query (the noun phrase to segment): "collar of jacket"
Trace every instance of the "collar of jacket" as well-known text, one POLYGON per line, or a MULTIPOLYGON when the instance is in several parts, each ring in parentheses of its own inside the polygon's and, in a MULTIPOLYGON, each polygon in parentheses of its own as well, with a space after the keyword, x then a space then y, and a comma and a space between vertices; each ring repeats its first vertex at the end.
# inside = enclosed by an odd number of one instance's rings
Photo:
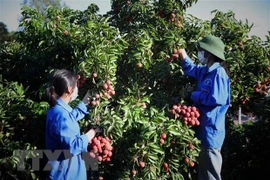
POLYGON ((58 98, 57 100, 57 104, 61 106, 69 112, 73 111, 72 110, 72 109, 67 103, 62 100, 63 99, 58 98))
POLYGON ((208 73, 218 68, 219 66, 220 68, 220 63, 216 62, 213 64, 211 64, 213 65, 209 67, 207 73, 208 73))

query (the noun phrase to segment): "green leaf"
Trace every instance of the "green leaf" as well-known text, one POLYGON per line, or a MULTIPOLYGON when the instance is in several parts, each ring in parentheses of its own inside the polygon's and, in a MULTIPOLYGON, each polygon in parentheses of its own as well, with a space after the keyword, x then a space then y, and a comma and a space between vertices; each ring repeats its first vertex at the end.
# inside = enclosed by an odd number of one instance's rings
POLYGON ((36 179, 36 177, 35 173, 31 173, 31 175, 32 179, 36 179))
POLYGON ((156 155, 150 154, 148 154, 149 161, 152 160, 152 163, 155 164, 158 160, 159 159, 157 155, 155 154, 156 155))
POLYGON ((45 41, 43 40, 39 42, 38 46, 40 47, 45 41))
POLYGON ((175 125, 172 125, 168 127, 167 130, 168 130, 170 134, 172 134, 176 136, 181 136, 182 134, 180 131, 180 129, 178 130, 175 129, 175 125))
POLYGON ((153 143, 150 143, 147 145, 151 147, 151 151, 155 151, 153 152, 158 153, 162 155, 164 154, 164 150, 162 149, 157 145, 153 143))

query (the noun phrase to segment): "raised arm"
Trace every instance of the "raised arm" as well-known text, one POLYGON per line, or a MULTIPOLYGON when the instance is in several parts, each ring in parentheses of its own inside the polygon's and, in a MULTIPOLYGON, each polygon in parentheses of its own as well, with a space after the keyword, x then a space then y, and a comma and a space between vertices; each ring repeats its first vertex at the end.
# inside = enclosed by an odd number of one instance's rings
POLYGON ((182 67, 185 74, 194 78, 198 79, 199 77, 202 73, 202 68, 203 70, 202 66, 198 65, 195 65, 193 62, 188 56, 185 50, 186 49, 180 49, 180 52, 179 57, 181 62, 180 62, 182 67))

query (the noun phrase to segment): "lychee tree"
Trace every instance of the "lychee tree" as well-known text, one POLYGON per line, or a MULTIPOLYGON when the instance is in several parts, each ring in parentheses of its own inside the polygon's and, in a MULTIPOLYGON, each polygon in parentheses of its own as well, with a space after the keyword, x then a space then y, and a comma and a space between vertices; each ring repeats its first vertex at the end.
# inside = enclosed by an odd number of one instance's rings
MULTIPOLYGON (((73 10, 68 8, 59 9, 55 7, 48 7, 46 11, 48 17, 44 20, 41 15, 37 10, 28 8, 27 6, 23 6, 22 11, 22 20, 20 26, 23 30, 18 32, 17 42, 24 45, 14 56, 13 65, 21 76, 19 77, 14 74, 12 69, 3 67, 3 78, 12 80, 17 79, 32 90, 41 88, 48 80, 48 74, 55 69, 66 68, 74 71, 80 75, 83 79, 92 80, 92 74, 98 75, 98 79, 110 79, 114 82, 115 71, 116 67, 115 62, 118 55, 122 53, 121 49, 123 44, 119 35, 117 28, 110 26, 106 19, 97 13, 99 9, 96 5, 92 4, 84 11, 73 10)), ((8 66, 10 59, 6 58, 7 63, 2 64, 8 66)))
MULTIPOLYGON (((20 24, 22 31, 18 32, 18 36, 17 41, 7 45, 1 49, 0 57, 3 62, 1 65, 2 72, 1 77, 10 81, 16 80, 21 83, 25 87, 29 87, 24 96, 30 98, 35 101, 40 101, 44 92, 44 88, 49 80, 49 75, 53 70, 64 68, 72 70, 78 74, 80 90, 80 95, 83 96, 89 88, 93 92, 98 92, 102 85, 106 82, 111 85, 116 83, 116 63, 117 57, 122 53, 122 49, 125 45, 125 42, 121 40, 118 31, 115 27, 109 25, 107 19, 97 14, 98 8, 95 4, 91 4, 86 11, 79 11, 66 8, 60 9, 53 7, 46 8, 47 18, 42 18, 41 14, 37 11, 24 6, 22 9, 23 18, 20 24), (84 83, 88 85, 84 87, 84 83), (13 72, 16 68, 16 73, 13 72)), ((33 140, 33 142, 29 142, 31 133, 29 133, 24 136, 23 142, 40 149, 44 149, 44 139, 44 135, 35 137, 41 140, 33 140)), ((87 119, 81 122, 82 131, 89 129, 90 121, 97 121, 98 108, 92 111, 87 119)), ((35 127, 31 125, 29 130, 35 132, 38 130, 45 133, 43 121, 37 123, 35 127)), ((27 113, 23 119, 31 122, 34 121, 31 113, 27 113)), ((8 177, 19 175, 22 173, 12 174, 17 167, 12 165, 12 171, 8 177)), ((12 132, 15 130, 7 128, 10 134, 15 134, 20 135, 22 131, 12 132)), ((110 102, 104 100, 100 110, 103 110, 110 102)), ((111 98, 105 93, 115 94, 112 90, 104 92, 104 97, 111 98)), ((30 169, 25 170, 31 174, 31 164, 26 163, 30 169)), ((12 126, 13 122, 7 121, 7 127, 12 126)), ((17 111, 13 111, 15 116, 21 114, 17 111)), ((35 110, 39 111, 37 106, 31 106, 35 110)), ((41 163, 40 172, 44 171, 41 163)), ((40 179, 39 172, 34 172, 40 179)), ((6 128, 1 126, 6 134, 6 128)), ((26 149, 22 146, 17 146, 21 149, 26 149)), ((6 109, 11 109, 6 104, 6 109)), ((39 118, 44 120, 43 115, 39 118)), ((45 110, 41 113, 45 115, 45 110)))
POLYGON ((112 1, 112 11, 108 13, 113 26, 119 28, 120 33, 127 44, 122 56, 117 60, 117 83, 115 87, 116 93, 114 97, 117 101, 116 105, 110 115, 101 122, 106 128, 115 141, 115 153, 112 159, 112 164, 110 177, 114 171, 116 177, 126 178, 130 177, 139 178, 148 178, 152 179, 163 178, 183 179, 191 176, 190 173, 198 155, 198 141, 194 136, 192 125, 184 121, 184 117, 177 113, 169 110, 175 105, 179 107, 179 113, 182 107, 191 106, 187 100, 188 94, 185 88, 191 80, 184 76, 177 62, 178 54, 178 49, 185 46, 185 42, 182 34, 184 31, 182 24, 184 11, 184 5, 180 2, 176 2, 124 1, 112 1), (163 9, 165 3, 171 4, 172 9, 163 9), (166 134, 166 139, 161 138, 161 134, 166 134))
MULTIPOLYGON (((27 89, 17 82, 13 82, 1 81, 0 88, 0 96, 1 100, 0 111, 0 120, 1 118, 0 127, 0 169, 2 179, 35 179, 40 176, 45 175, 44 172, 39 173, 33 170, 33 168, 31 165, 31 157, 33 157, 37 154, 32 154, 31 151, 38 149, 44 149, 45 147, 44 140, 45 142, 45 129, 44 114, 48 107, 47 103, 41 102, 42 103, 35 102, 26 96, 27 89), (18 153, 18 150, 25 150, 24 158, 25 162, 22 165, 22 159, 20 159, 23 155, 18 153), (18 171, 17 169, 19 164, 24 166, 24 170, 18 171)), ((41 164, 44 162, 40 162, 41 164)))
MULTIPOLYGON (((233 107, 228 111, 233 114, 239 105, 243 106, 243 98, 247 98, 251 96, 256 100, 256 96, 253 89, 255 82, 262 77, 268 77, 270 72, 265 70, 269 64, 269 58, 267 54, 267 49, 262 46, 262 41, 258 38, 254 36, 248 40, 250 47, 248 51, 240 52, 244 49, 242 43, 253 25, 236 20, 233 12, 224 13, 214 10, 215 16, 211 21, 203 21, 195 17, 191 16, 185 14, 185 9, 181 1, 154 1, 153 3, 149 1, 112 1, 112 10, 108 13, 111 18, 112 25, 118 27, 125 40, 129 44, 123 55, 118 61, 118 72, 119 78, 118 86, 123 87, 127 87, 125 94, 133 94, 138 101, 147 96, 149 105, 165 110, 173 106, 174 103, 181 102, 192 104, 189 100, 189 94, 195 84, 193 80, 184 76, 179 65, 177 52, 179 48, 186 48, 190 55, 195 61, 196 55, 195 42, 207 34, 211 33, 221 38, 226 44, 226 51, 227 63, 231 71, 232 89, 231 93, 232 95, 231 100, 233 107), (244 71, 240 75, 235 66, 242 67, 244 71), (241 82, 235 86, 232 85, 237 81, 241 82), (250 72, 254 68, 259 71, 250 72)), ((245 110, 244 112, 252 112, 250 103, 245 110)), ((135 176, 140 177, 137 171, 130 171, 135 176)), ((268 80, 263 82, 268 86, 268 80)), ((120 88, 121 92, 126 89, 120 88)))

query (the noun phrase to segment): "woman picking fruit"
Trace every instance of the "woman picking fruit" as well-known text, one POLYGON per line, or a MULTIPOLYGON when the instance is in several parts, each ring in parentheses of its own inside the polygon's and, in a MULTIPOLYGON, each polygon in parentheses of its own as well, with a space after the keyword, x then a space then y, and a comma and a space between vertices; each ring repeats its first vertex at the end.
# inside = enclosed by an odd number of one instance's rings
POLYGON ((82 119, 88 112, 87 106, 89 103, 89 92, 84 96, 83 101, 78 104, 76 108, 72 109, 68 104, 75 99, 78 95, 77 78, 75 74, 67 70, 58 70, 53 75, 51 79, 51 85, 46 90, 46 99, 50 106, 47 112, 46 123, 46 149, 57 155, 55 158, 49 158, 47 163, 50 167, 48 178, 51 179, 73 179, 86 180, 87 178, 85 162, 82 158, 82 153, 87 151, 88 145, 94 137, 96 133, 94 129, 90 129, 86 134, 81 135, 78 121, 82 119))

